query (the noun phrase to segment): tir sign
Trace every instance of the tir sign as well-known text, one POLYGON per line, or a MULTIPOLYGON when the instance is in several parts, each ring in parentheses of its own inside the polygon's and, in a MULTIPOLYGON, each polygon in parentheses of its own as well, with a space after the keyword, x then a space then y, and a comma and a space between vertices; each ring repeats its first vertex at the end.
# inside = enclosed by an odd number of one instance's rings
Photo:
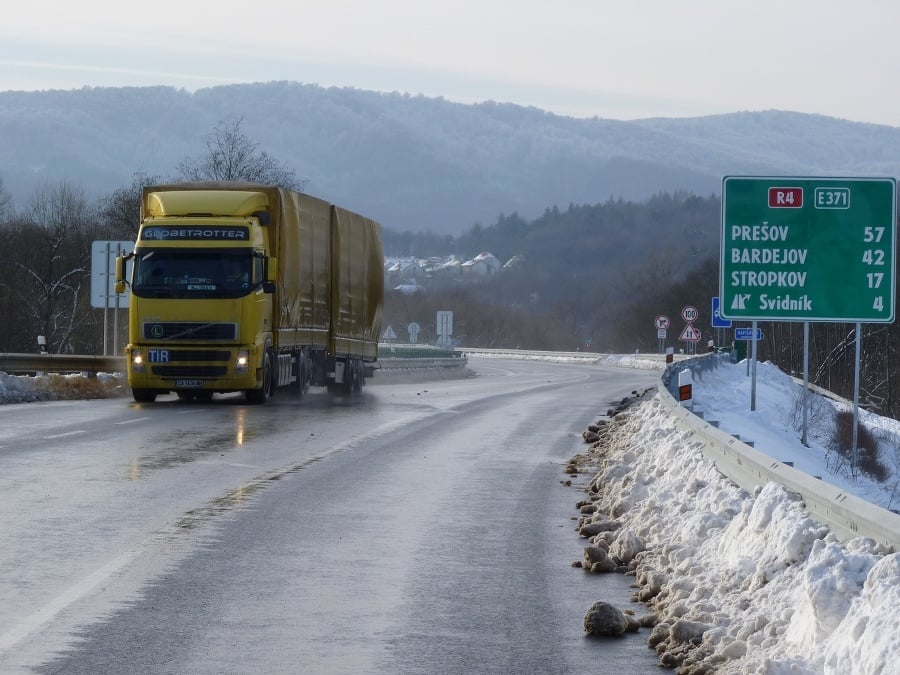
POLYGON ((770 187, 768 191, 768 204, 769 208, 802 208, 803 204, 803 188, 799 187, 770 187))

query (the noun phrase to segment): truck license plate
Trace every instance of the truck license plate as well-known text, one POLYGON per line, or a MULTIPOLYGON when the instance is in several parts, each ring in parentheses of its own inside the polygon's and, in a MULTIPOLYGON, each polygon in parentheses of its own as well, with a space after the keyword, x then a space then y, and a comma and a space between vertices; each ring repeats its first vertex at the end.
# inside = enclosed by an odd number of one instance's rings
POLYGON ((176 387, 183 388, 199 388, 203 386, 203 381, 198 379, 177 379, 175 383, 176 387))

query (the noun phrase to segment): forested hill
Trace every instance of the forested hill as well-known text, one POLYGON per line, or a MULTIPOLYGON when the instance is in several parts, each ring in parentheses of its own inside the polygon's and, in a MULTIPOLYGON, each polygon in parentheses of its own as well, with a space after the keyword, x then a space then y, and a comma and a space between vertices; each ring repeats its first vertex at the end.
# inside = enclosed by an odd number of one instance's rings
POLYGON ((21 209, 44 179, 69 181, 92 198, 128 184, 136 172, 170 179, 183 159, 204 153, 208 135, 222 121, 242 119, 242 130, 266 152, 308 180, 307 191, 372 216, 391 229, 459 234, 477 223, 492 224, 500 213, 517 212, 526 218, 537 218, 547 207, 602 203, 611 198, 642 201, 657 193, 683 190, 706 195, 719 192, 723 174, 900 175, 900 128, 856 123, 820 116, 775 111, 731 114, 699 118, 622 121, 559 117, 534 108, 492 103, 465 105, 427 97, 276 82, 208 88, 193 93, 171 88, 86 88, 72 91, 0 92, 0 178, 21 209))

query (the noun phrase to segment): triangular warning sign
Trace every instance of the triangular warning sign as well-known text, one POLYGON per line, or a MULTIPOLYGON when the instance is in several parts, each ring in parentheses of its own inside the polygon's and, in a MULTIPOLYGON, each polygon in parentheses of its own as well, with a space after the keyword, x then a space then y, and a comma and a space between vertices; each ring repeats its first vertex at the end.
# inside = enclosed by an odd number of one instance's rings
POLYGON ((695 328, 692 323, 688 323, 680 335, 679 338, 680 341, 686 341, 695 342, 700 341, 701 337, 701 331, 695 328))

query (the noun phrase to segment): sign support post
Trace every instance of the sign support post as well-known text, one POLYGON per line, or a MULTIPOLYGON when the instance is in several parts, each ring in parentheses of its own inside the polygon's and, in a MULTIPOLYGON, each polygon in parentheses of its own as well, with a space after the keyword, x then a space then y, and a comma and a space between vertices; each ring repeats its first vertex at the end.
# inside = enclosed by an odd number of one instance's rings
MULTIPOLYGON (((757 350, 758 340, 754 339, 752 343, 751 353, 752 351, 751 362, 752 375, 751 380, 751 412, 756 411, 756 393, 757 371, 757 350)), ((752 329, 755 337, 757 330, 757 322, 755 319, 752 324, 752 329)))
POLYGON ((809 336, 810 322, 804 321, 803 366, 803 384, 802 407, 802 435, 801 442, 805 447, 809 447, 808 440, 808 412, 809 390, 809 336))
POLYGON ((861 331, 862 323, 856 322, 855 360, 854 387, 854 402, 852 438, 853 474, 855 479, 858 474, 859 463, 858 444, 859 397, 860 382, 861 342, 862 342, 861 331))

